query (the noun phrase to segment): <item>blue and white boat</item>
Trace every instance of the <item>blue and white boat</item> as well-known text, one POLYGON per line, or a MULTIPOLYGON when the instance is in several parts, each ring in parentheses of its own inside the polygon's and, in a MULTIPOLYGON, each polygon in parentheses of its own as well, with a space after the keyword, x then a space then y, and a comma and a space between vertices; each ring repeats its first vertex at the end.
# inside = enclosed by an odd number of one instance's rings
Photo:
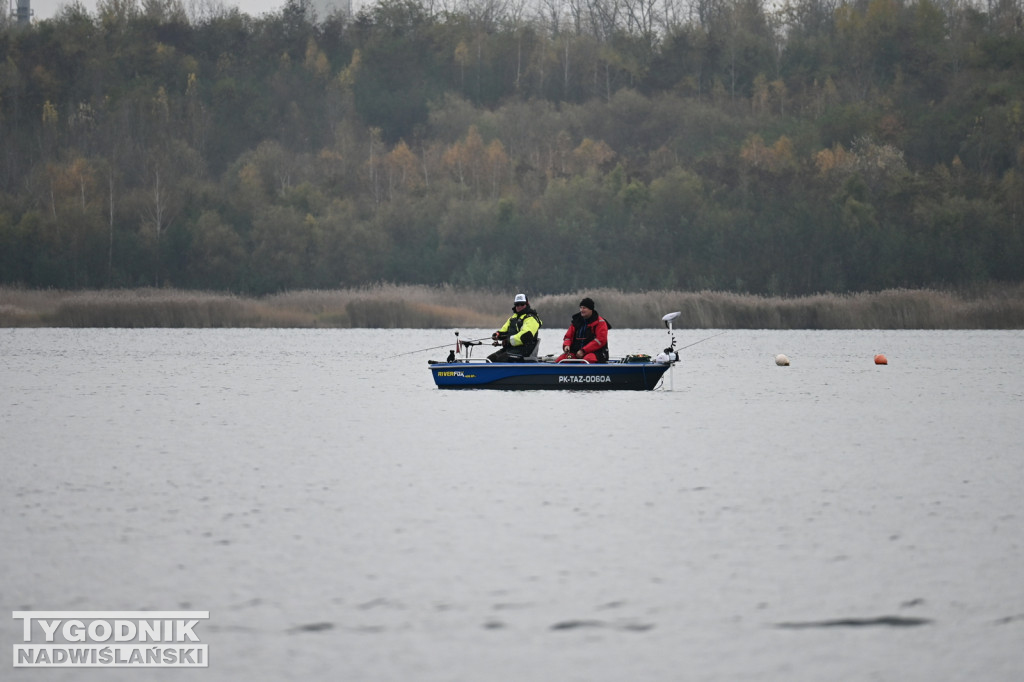
POLYGON ((429 365, 437 388, 448 389, 560 390, 653 390, 670 367, 669 363, 613 361, 593 364, 582 361, 565 361, 560 363, 545 361, 506 363, 492 363, 485 360, 479 361, 462 360, 453 362, 439 362, 429 365))
MULTIPOLYGON (((675 341, 673 336, 671 346, 653 358, 648 355, 628 355, 622 358, 613 358, 607 363, 589 363, 583 360, 569 360, 556 363, 551 355, 545 358, 527 358, 520 362, 495 363, 470 357, 473 347, 481 344, 480 340, 467 342, 458 340, 446 361, 427 360, 437 387, 443 389, 561 390, 652 390, 658 387, 665 374, 679 358, 674 348, 675 341)), ((680 313, 671 313, 662 318, 671 335, 671 321, 680 313)))

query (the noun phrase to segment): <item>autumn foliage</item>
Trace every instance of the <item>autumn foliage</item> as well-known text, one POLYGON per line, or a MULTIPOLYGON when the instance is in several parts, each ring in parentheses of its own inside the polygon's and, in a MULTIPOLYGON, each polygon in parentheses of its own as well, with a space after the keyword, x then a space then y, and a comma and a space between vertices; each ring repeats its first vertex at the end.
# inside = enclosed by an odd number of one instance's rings
POLYGON ((71 3, 56 16, 25 27, 0 19, 0 146, 0 283, 32 288, 173 287, 260 295, 282 291, 364 286, 381 282, 556 293, 603 286, 625 291, 716 291, 786 296, 932 287, 965 290, 1024 281, 1024 41, 1019 3, 972 4, 897 0, 827 3, 805 0, 776 7, 743 0, 633 4, 622 14, 599 0, 570 4, 467 6, 455 12, 415 0, 384 0, 353 15, 317 16, 308 0, 290 0, 278 11, 257 18, 199 2, 101 2, 95 15, 71 3))

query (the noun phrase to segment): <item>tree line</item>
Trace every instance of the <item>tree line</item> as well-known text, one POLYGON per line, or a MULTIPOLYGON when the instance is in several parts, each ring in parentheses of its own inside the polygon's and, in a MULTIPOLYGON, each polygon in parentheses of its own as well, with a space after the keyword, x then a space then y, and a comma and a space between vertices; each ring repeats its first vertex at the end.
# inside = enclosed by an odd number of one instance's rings
POLYGON ((384 0, 351 16, 338 12, 319 18, 308 0, 289 0, 279 11, 255 18, 210 2, 99 0, 95 14, 72 2, 54 18, 23 27, 5 17, 0 28, 0 284, 64 288, 168 286, 259 294, 296 289, 355 287, 377 282, 556 292, 593 288, 735 291, 775 295, 930 287, 969 287, 1024 281, 1024 15, 1020 0, 998 0, 981 5, 955 0, 797 0, 770 7, 759 0, 545 0, 539 2, 384 0))

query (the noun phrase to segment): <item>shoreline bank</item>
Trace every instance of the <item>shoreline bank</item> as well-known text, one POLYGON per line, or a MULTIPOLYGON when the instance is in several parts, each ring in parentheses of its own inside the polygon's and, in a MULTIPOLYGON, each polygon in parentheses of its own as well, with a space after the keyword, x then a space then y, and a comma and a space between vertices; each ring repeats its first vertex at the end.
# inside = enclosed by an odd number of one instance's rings
MULTIPOLYGON (((487 328, 499 326, 510 312, 513 293, 463 290, 447 287, 380 285, 366 288, 293 291, 261 297, 247 297, 227 293, 154 288, 80 291, 40 290, 0 287, 0 327, 237 328, 487 328)), ((675 328, 738 329, 1024 329, 1024 285, 969 295, 933 290, 891 290, 850 294, 822 294, 790 298, 708 291, 695 292, 661 291, 628 293, 609 289, 563 294, 530 296, 547 327, 561 328, 576 310, 581 296, 593 297, 601 314, 617 328, 644 328, 660 326, 661 315, 677 310, 681 313, 674 323, 675 328)))

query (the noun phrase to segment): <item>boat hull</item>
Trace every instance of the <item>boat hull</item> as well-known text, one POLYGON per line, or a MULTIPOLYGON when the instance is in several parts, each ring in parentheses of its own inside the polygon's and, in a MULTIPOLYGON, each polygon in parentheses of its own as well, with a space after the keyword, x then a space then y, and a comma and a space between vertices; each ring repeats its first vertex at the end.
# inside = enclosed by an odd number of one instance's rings
POLYGON ((430 364, 430 368, 437 387, 443 389, 553 390, 653 390, 671 365, 658 363, 618 363, 596 364, 536 362, 514 363, 481 363, 454 362, 430 364))

